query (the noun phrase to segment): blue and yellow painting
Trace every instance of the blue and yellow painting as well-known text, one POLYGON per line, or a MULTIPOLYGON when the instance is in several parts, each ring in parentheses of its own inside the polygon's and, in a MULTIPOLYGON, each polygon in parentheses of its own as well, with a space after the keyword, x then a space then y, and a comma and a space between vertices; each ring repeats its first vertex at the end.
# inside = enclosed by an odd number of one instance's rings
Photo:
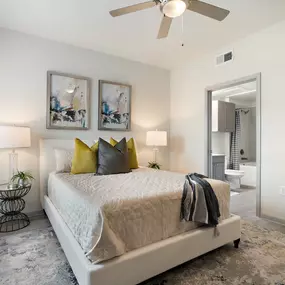
POLYGON ((130 130, 130 93, 131 91, 129 86, 105 82, 103 81, 101 84, 101 108, 101 113, 99 125, 99 128, 107 130, 109 129, 116 130, 130 130))
POLYGON ((50 126, 58 128, 78 128, 82 129, 88 128, 87 99, 88 101, 87 91, 88 93, 87 81, 83 79, 79 79, 57 75, 52 75, 51 87, 50 106, 50 126))

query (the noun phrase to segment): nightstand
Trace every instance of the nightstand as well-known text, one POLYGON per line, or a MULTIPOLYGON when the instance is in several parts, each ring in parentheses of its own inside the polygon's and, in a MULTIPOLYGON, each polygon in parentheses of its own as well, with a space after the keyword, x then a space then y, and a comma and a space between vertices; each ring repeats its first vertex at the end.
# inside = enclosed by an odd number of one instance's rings
POLYGON ((0 232, 10 232, 18 230, 26 227, 30 224, 30 220, 26 214, 22 213, 25 207, 25 202, 22 198, 27 195, 31 188, 31 184, 23 186, 15 186, 11 188, 8 183, 0 186, 0 213, 3 214, 0 218, 0 232))

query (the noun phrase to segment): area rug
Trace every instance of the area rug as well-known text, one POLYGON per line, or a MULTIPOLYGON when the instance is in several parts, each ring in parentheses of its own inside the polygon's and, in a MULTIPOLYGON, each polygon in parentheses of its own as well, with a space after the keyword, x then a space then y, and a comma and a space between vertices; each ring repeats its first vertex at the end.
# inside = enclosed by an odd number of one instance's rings
MULTIPOLYGON (((225 284, 234 285, 239 284, 262 285, 285 285, 285 235, 281 233, 267 230, 243 221, 242 224, 242 239, 239 249, 235 249, 232 244, 229 244, 166 272, 152 279, 142 283, 139 285, 216 285, 225 284)), ((0 238, 0 284, 35 285, 77 285, 76 279, 67 261, 53 230, 50 228, 43 230, 35 230, 25 233, 6 236, 0 238)))

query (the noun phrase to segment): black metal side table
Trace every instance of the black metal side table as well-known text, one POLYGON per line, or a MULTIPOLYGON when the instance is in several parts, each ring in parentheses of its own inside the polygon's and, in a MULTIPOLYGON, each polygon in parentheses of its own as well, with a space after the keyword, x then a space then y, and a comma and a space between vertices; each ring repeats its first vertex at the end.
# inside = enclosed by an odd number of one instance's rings
POLYGON ((3 214, 0 217, 0 232, 10 232, 18 230, 23 228, 29 225, 30 221, 27 215, 21 212, 25 209, 25 202, 22 198, 29 192, 31 188, 31 184, 23 186, 13 186, 6 184, 3 185, 0 185, 0 214, 3 214))

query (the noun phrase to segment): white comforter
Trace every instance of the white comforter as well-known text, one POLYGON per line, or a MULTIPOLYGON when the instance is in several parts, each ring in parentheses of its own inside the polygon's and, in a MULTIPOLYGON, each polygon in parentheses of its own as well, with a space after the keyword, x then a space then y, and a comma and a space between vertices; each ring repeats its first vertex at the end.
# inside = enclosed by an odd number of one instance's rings
MULTIPOLYGON (((102 176, 96 176, 92 174, 74 175, 63 173, 58 174, 54 173, 50 174, 48 192, 49 197, 87 256, 94 264, 123 254, 129 251, 190 230, 199 226, 192 222, 180 222, 180 210, 182 193, 185 175, 166 171, 158 171, 142 168, 126 174, 102 176)), ((230 190, 228 184, 213 180, 208 180, 212 186, 217 196, 220 205, 221 219, 229 218, 229 210, 230 190)))

